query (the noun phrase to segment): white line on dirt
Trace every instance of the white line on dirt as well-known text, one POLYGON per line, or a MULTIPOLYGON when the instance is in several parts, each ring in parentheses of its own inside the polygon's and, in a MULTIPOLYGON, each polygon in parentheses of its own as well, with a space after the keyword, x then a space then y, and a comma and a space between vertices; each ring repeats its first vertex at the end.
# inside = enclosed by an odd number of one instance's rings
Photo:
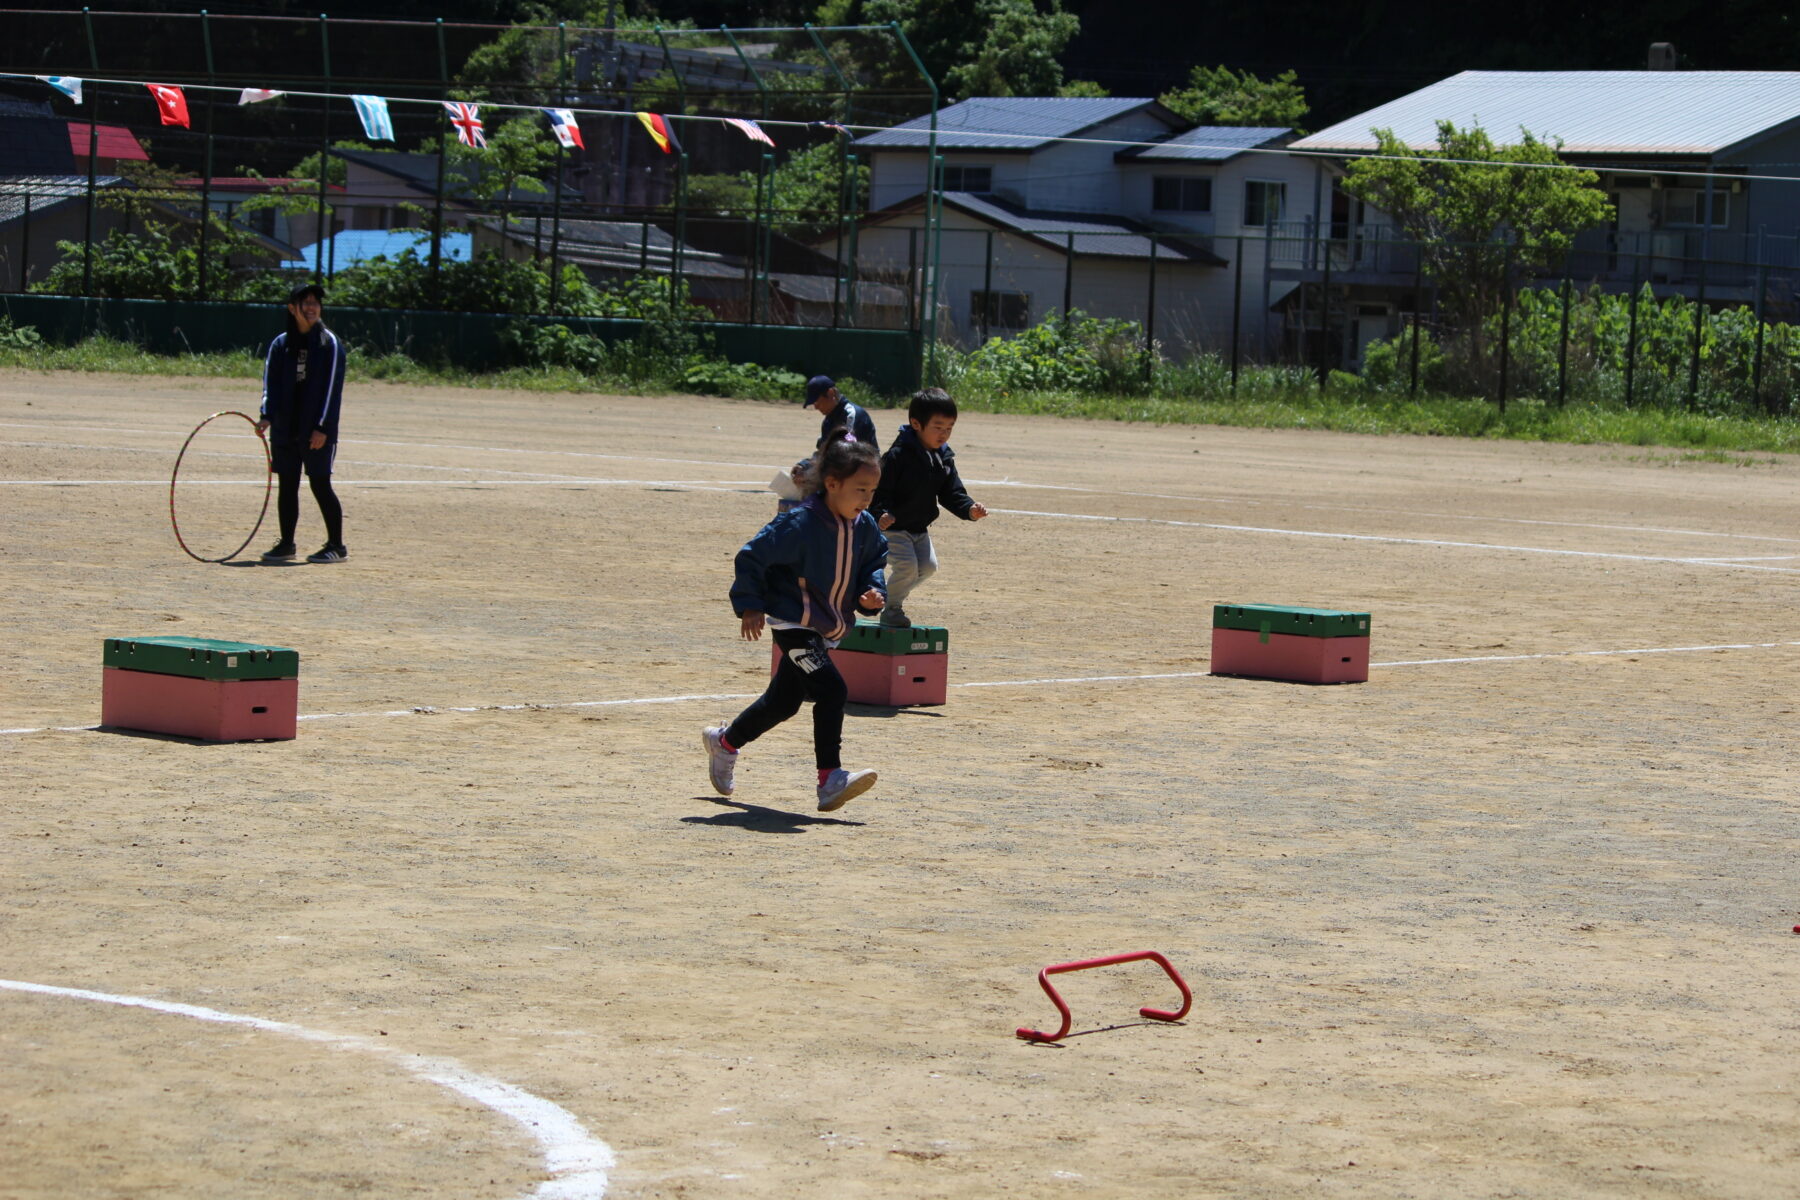
MULTIPOLYGON (((1791 543, 1800 539, 1778 536, 1595 522, 1565 521, 1435 512, 1374 506, 1305 504, 1294 506, 1304 511, 1373 513, 1470 522, 1574 528, 1791 543)), ((769 465, 716 460, 677 459, 643 455, 619 455, 577 451, 399 441, 370 441, 355 439, 354 445, 463 450, 512 454, 545 455, 629 462, 658 462, 770 470, 769 465)), ((1159 499, 1198 504, 1227 504, 1239 507, 1268 505, 1267 501, 1241 497, 1213 497, 1028 482, 1007 477, 990 480, 970 478, 967 482, 976 487, 1007 487, 1121 497, 1159 499)), ((107 426, 57 425, 53 429, 181 437, 180 430, 127 429, 107 426)), ((43 429, 42 423, 0 421, 0 427, 43 429)))
MULTIPOLYGON (((697 702, 722 702, 754 699, 757 693, 711 693, 606 700, 446 706, 421 705, 410 708, 378 711, 300 714, 298 721, 368 719, 460 713, 535 711, 664 705, 697 702)), ((1685 646, 1590 650, 1572 650, 1513 655, 1474 656, 1370 663, 1372 669, 1435 665, 1498 663, 1578 657, 1628 656, 1800 647, 1800 640, 1751 643, 1729 643, 1685 646)), ((1110 682, 1130 682, 1209 677, 1209 671, 1194 671, 1094 676, 1054 677, 949 683, 951 689, 1051 686, 1110 682)), ((55 732, 89 732, 101 728, 95 725, 54 727, 27 727, 0 729, 0 735, 20 735, 55 732)))
POLYGON ((1647 562, 1660 562, 1723 567, 1744 570, 1800 574, 1800 568, 1766 566, 1706 557, 1636 554, 1459 541, 1251 526, 1158 518, 1113 516, 1029 510, 990 509, 993 513, 1070 520, 1144 524, 1311 538, 1484 550, 1506 552, 1647 562))
POLYGON ((363 1037, 324 1032, 297 1025, 186 1004, 22 981, 0 979, 0 989, 110 1004, 259 1030, 347 1050, 355 1050, 388 1058, 420 1078, 457 1093, 513 1121, 538 1145, 545 1167, 554 1176, 526 1194, 539 1200, 596 1200, 604 1195, 615 1157, 610 1147, 586 1131, 572 1112, 516 1086, 477 1073, 450 1059, 409 1054, 363 1037))

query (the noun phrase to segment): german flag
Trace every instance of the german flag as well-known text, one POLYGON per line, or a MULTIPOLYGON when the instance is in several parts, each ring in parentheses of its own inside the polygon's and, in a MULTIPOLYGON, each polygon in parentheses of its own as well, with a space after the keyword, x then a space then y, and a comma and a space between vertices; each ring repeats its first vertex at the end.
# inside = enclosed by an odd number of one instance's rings
POLYGON ((656 113, 640 111, 634 114, 660 148, 666 154, 674 154, 680 151, 680 144, 669 122, 662 116, 656 113))

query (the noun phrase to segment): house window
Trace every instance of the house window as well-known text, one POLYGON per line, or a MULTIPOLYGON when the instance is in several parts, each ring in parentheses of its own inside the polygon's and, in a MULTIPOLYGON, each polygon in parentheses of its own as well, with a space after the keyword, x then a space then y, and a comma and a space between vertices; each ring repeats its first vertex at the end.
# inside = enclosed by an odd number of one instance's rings
POLYGON ((1711 221, 1707 219, 1707 192, 1703 189, 1675 189, 1670 191, 1668 203, 1669 224, 1722 227, 1729 225, 1729 208, 1730 192, 1716 188, 1712 196, 1711 221))
POLYGON ((992 168, 987 166, 969 166, 947 165, 943 168, 942 190, 978 193, 988 193, 992 191, 992 168))
POLYGON ((1212 180, 1207 178, 1158 177, 1153 179, 1153 209, 1157 211, 1190 212, 1203 213, 1210 212, 1212 207, 1212 180))
POLYGON ((1255 180, 1248 180, 1245 185, 1245 192, 1243 225, 1247 227, 1266 227, 1280 222, 1285 210, 1285 183, 1255 180))
POLYGON ((971 295, 970 309, 972 322, 975 327, 990 330, 1022 330, 1029 326, 1030 296, 1026 292, 974 291, 971 295))

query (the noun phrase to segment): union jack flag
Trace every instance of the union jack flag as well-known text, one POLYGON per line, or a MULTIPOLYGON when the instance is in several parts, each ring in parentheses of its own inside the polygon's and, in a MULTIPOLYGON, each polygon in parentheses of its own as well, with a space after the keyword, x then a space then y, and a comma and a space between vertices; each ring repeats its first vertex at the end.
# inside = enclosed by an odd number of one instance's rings
POLYGON ((479 117, 479 108, 477 104, 462 102, 443 102, 450 115, 450 123, 456 128, 459 141, 464 145, 486 149, 486 142, 482 122, 479 117))

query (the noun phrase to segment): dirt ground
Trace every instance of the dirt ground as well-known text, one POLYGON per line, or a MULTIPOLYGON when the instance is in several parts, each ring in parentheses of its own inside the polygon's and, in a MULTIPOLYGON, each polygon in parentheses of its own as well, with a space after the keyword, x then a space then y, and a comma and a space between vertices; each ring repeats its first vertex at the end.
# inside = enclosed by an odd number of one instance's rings
MULTIPOLYGON (((1664 451, 1109 424, 965 414, 952 443, 989 521, 937 526, 942 569, 908 608, 951 632, 950 700, 943 708, 852 711, 845 760, 881 770, 880 786, 835 815, 814 812, 808 721, 784 725, 745 753, 730 803, 710 793, 698 736, 760 689, 768 649, 739 642, 725 596, 734 551, 774 510, 766 480, 810 446, 817 417, 796 405, 349 385, 338 469, 351 560, 338 566, 205 565, 183 556, 168 528, 168 477, 183 437, 208 412, 255 405, 246 383, 0 372, 0 554, 8 651, 0 697, 0 982, 105 994, 0 989, 0 1197, 806 1197, 1799 1197, 1800 763, 1793 736, 1800 651, 1800 461, 1707 462, 1664 451), (102 638, 166 634, 275 643, 301 652, 300 735, 291 742, 217 745, 98 729, 102 638), (1206 675, 1213 603, 1295 603, 1373 612, 1371 681, 1323 688, 1206 675), (1077 1031, 1060 1046, 1028 1046, 1012 1031, 1057 1019, 1034 977, 1043 965, 1140 949, 1164 952, 1193 987, 1193 1011, 1177 1026, 1136 1017, 1177 997, 1148 962, 1058 977, 1077 1031), (583 1174, 556 1157, 573 1146, 424 1077, 421 1054, 558 1106, 614 1158, 583 1174), (115 1002, 129 996, 284 1024, 234 1025, 115 1002)), ((255 519, 242 424, 184 463, 182 497, 197 524, 255 519)), ((311 498, 302 496, 302 552, 323 540, 311 498)))

